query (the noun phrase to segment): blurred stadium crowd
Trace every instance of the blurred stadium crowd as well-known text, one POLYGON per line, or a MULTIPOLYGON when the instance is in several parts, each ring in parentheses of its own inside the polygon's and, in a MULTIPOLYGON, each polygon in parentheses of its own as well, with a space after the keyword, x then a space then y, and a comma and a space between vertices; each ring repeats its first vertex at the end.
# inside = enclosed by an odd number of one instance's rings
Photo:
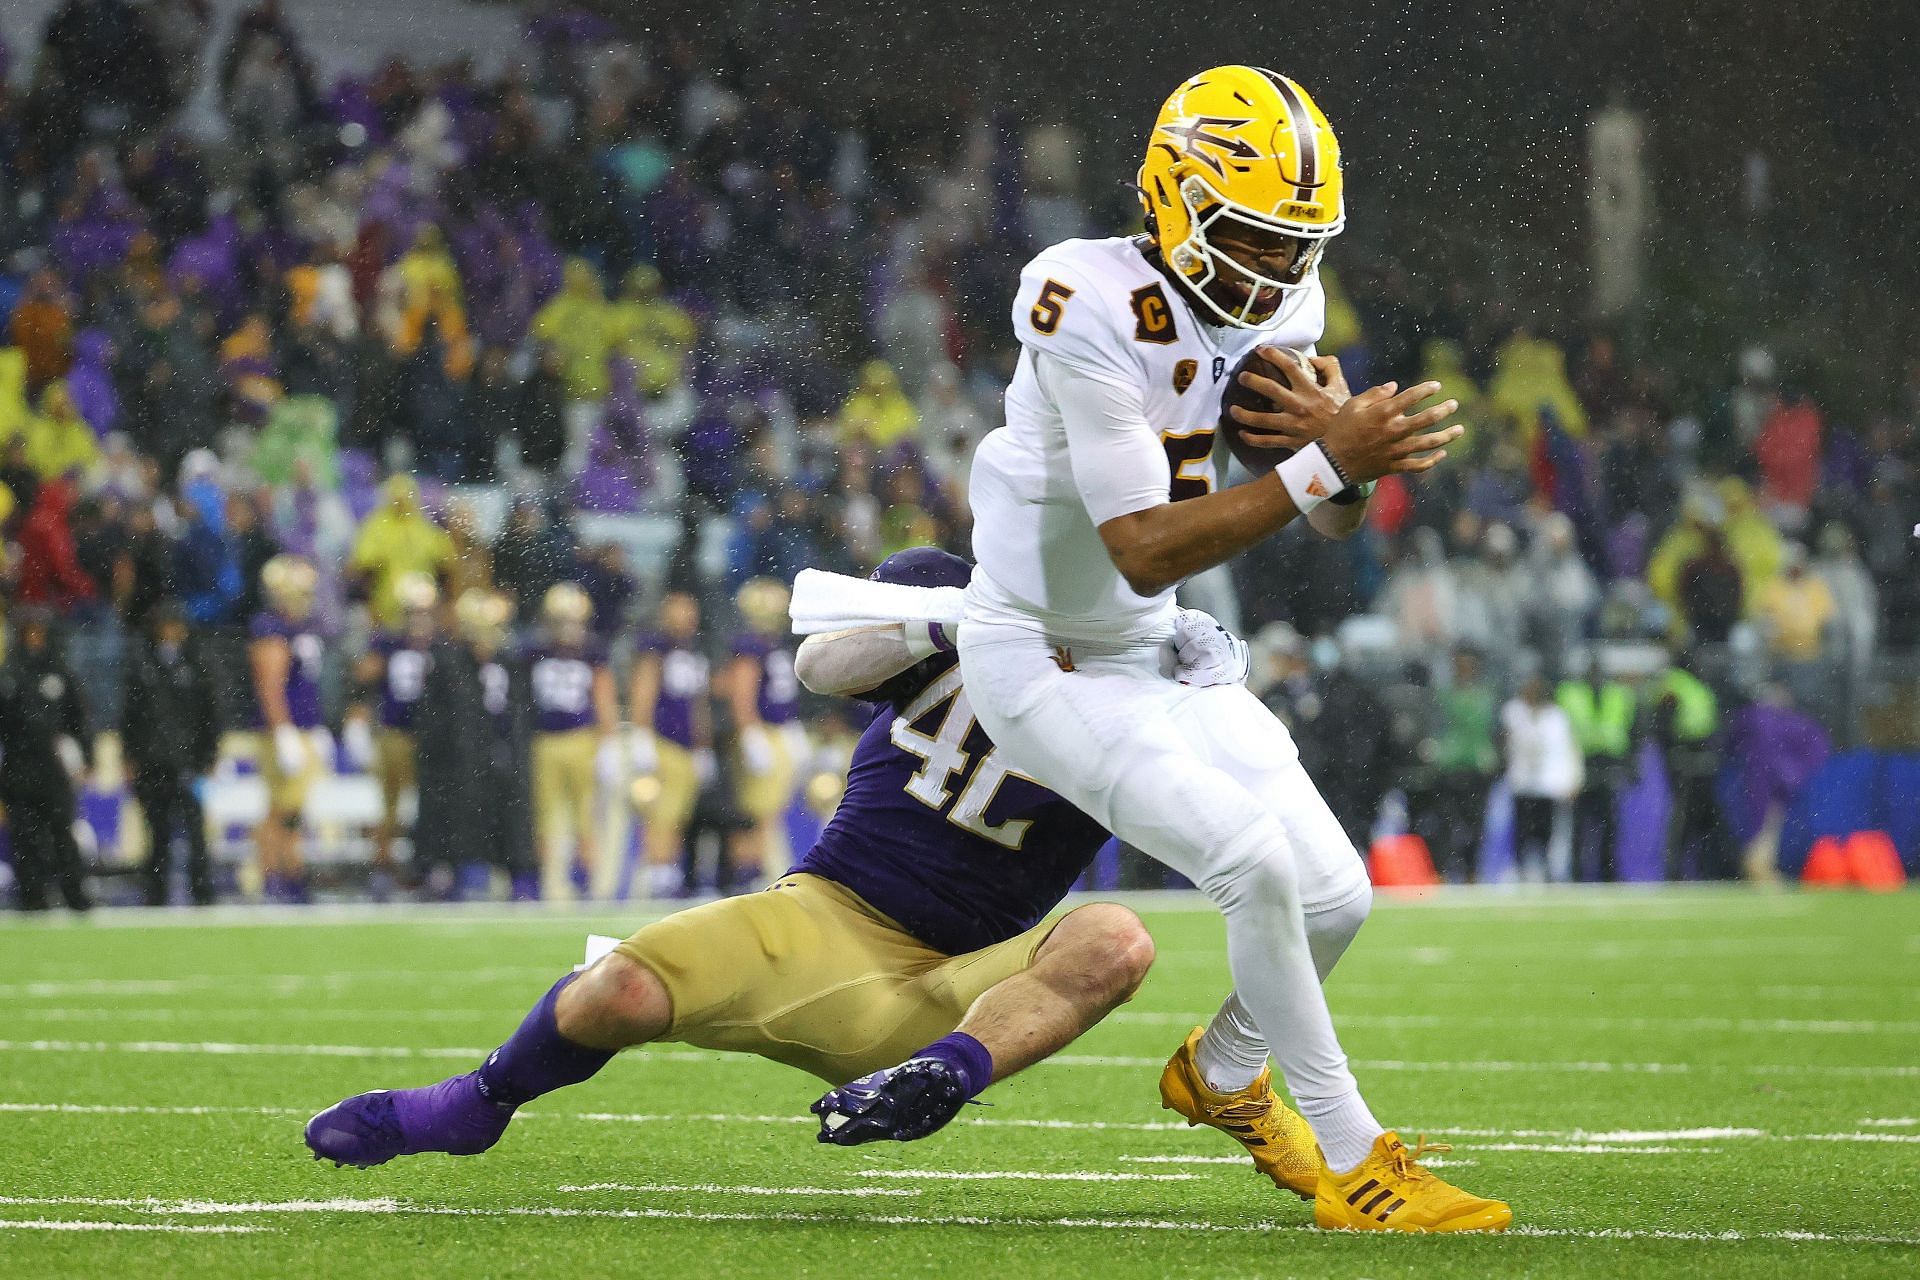
MULTIPOLYGON (((803 85, 671 40, 639 44, 580 14, 535 20, 523 70, 390 62, 370 76, 324 74, 273 0, 248 11, 217 51, 218 136, 177 127, 212 28, 197 0, 66 0, 34 49, 0 51, 0 587, 9 624, 0 713, 16 902, 84 901, 73 864, 149 866, 148 898, 216 893, 201 834, 239 855, 234 892, 300 898, 314 861, 374 866, 374 892, 608 896, 682 891, 682 847, 719 852, 729 884, 749 883, 829 809, 850 741, 846 710, 796 699, 778 637, 779 586, 805 565, 862 573, 891 551, 928 541, 967 551, 967 465, 1017 352, 1005 314, 1021 262, 1053 239, 1128 230, 1061 178, 1081 149, 1071 126, 973 114, 828 122, 803 85), (100 848, 81 851, 66 834, 76 802, 100 848), (167 883, 168 832, 178 834, 187 883, 167 883), (414 755, 427 775, 412 840, 414 755)), ((1284 717, 1352 835, 1420 831, 1451 879, 1769 875, 1780 815, 1834 744, 1910 745, 1920 679, 1920 571, 1911 534, 1920 450, 1920 361, 1894 413, 1840 422, 1760 345, 1728 354, 1714 397, 1681 401, 1676 375, 1576 317, 1417 287, 1399 265, 1334 248, 1326 342, 1354 382, 1435 376, 1460 403, 1470 446, 1428 484, 1383 483, 1362 536, 1332 544, 1295 529, 1195 587, 1196 602, 1255 640, 1255 686, 1284 717)), ((1102 876, 1158 876, 1122 856, 1102 876)))

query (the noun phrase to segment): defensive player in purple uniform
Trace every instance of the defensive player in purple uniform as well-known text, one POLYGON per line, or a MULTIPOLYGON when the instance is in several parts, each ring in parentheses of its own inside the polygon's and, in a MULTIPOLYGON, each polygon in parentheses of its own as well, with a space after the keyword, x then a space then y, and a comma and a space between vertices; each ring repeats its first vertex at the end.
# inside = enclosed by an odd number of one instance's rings
POLYGON ((770 578, 755 578, 743 584, 735 598, 745 629, 736 638, 719 689, 732 715, 738 743, 738 802, 754 827, 731 841, 735 887, 751 886, 767 866, 785 863, 791 852, 784 833, 784 816, 793 799, 799 767, 808 753, 807 740, 798 719, 799 683, 795 676, 793 652, 787 630, 788 589, 770 578))
POLYGON ((395 585, 395 596, 405 615, 402 630, 375 632, 355 669, 355 680, 363 692, 361 702, 342 728, 348 754, 360 768, 372 768, 380 789, 383 815, 375 837, 375 897, 383 897, 393 880, 392 844, 399 831, 399 808, 404 794, 416 786, 415 708, 424 688, 436 635, 435 610, 439 593, 430 575, 405 573, 395 585))
POLYGON ((333 744, 324 724, 319 683, 324 652, 322 636, 311 619, 317 575, 312 565, 298 556, 280 555, 263 566, 260 577, 270 606, 252 620, 249 656, 257 710, 258 762, 268 793, 268 812, 254 834, 268 899, 305 899, 305 873, 300 841, 303 803, 333 744))
MULTIPOLYGON (((1071 1042, 1134 992, 1152 961, 1152 942, 1136 915, 1119 905, 1096 902, 1044 921, 1108 836, 1081 812, 1007 767, 974 722, 949 644, 925 627, 917 641, 895 626, 890 637, 863 631, 811 638, 800 652, 801 670, 825 692, 851 692, 879 705, 856 750, 842 803, 816 845, 768 891, 711 902, 646 926, 585 972, 562 977, 479 1069, 423 1088, 358 1094, 317 1114, 304 1134, 316 1157, 365 1167, 422 1152, 478 1153, 496 1143, 518 1105, 592 1076, 622 1048, 663 1040, 759 1055, 809 1072, 833 1084, 856 1080, 819 1101, 823 1142, 922 1137, 951 1119, 967 1099, 1071 1042)), ((929 547, 890 556, 874 577, 914 586, 960 586, 971 572, 966 562, 929 547)))
POLYGON ((603 645, 588 631, 593 606, 582 587, 566 581, 550 587, 542 603, 545 635, 528 655, 536 717, 533 746, 534 814, 541 867, 541 895, 546 901, 569 901, 576 897, 572 869, 576 862, 586 870, 591 897, 608 897, 614 867, 611 858, 603 866, 595 824, 596 780, 609 769, 596 767, 597 758, 606 756, 616 724, 614 684, 603 645))
POLYGON ((640 635, 630 681, 629 702, 632 725, 629 741, 636 804, 644 821, 648 894, 655 899, 675 896, 685 887, 682 860, 684 838, 702 779, 712 773, 709 658, 698 647, 700 612, 696 598, 684 591, 671 591, 660 601, 656 631, 640 635))

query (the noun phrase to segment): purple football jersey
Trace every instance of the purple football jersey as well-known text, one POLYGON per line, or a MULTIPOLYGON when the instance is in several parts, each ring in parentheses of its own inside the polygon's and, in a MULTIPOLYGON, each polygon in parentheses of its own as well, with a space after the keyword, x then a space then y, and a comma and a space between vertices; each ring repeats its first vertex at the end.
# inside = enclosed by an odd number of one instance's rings
POLYGON ((479 669, 484 708, 487 713, 490 727, 497 739, 508 738, 512 728, 512 672, 502 656, 481 665, 479 669))
POLYGON ((370 651, 381 656, 383 665, 378 723, 385 728, 405 732, 412 732, 415 707, 424 689, 426 676, 431 663, 430 644, 402 634, 378 633, 370 640, 370 651))
POLYGON ((597 721, 593 699, 593 685, 596 672, 606 664, 606 652, 595 642, 590 640, 579 646, 545 645, 534 648, 530 654, 532 691, 535 709, 535 728, 537 732, 564 732, 590 727, 597 721))
POLYGON ((733 645, 733 654, 756 659, 760 669, 758 711, 762 722, 768 725, 784 725, 797 717, 800 686, 795 674, 793 654, 779 639, 745 631, 736 638, 733 645))
POLYGON ((879 710, 857 744, 842 801, 821 836, 795 867, 844 885, 928 945, 948 954, 968 953, 1011 938, 1035 925, 1058 903, 1108 838, 1107 831, 1075 807, 1005 763, 968 708, 956 657, 947 654, 923 664, 925 680, 879 710))
MULTIPOLYGON (((285 640, 291 653, 283 690, 290 722, 296 729, 307 730, 323 724, 320 683, 324 652, 323 638, 310 620, 294 621, 274 611, 265 611, 255 616, 250 627, 253 639, 281 638, 285 640)), ((255 728, 265 728, 264 716, 256 705, 254 723, 255 728)))
POLYGON ((661 676, 658 696, 652 711, 653 729, 660 737, 689 749, 693 748, 698 706, 708 697, 710 688, 710 665, 707 657, 689 644, 662 633, 643 635, 638 642, 638 652, 657 655, 661 662, 661 676))

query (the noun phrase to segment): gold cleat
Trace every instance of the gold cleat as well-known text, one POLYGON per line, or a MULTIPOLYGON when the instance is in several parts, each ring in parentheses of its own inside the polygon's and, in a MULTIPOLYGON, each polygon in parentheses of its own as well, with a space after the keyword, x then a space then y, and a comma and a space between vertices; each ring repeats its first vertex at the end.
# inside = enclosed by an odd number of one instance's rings
POLYGON ((1474 1196, 1434 1175, 1416 1162, 1422 1154, 1450 1151, 1448 1144, 1426 1144, 1423 1136, 1410 1153, 1395 1132, 1387 1131, 1378 1137, 1370 1154, 1350 1173, 1338 1173, 1322 1168, 1315 1198, 1315 1220, 1319 1228, 1420 1233, 1499 1232, 1511 1225, 1512 1211, 1506 1203, 1474 1196))
POLYGON ((1307 1121, 1280 1101, 1271 1088, 1271 1069, 1264 1069, 1246 1089, 1231 1093, 1218 1093, 1206 1084, 1193 1056, 1204 1029, 1197 1026, 1169 1061, 1159 1082, 1163 1106, 1185 1117, 1190 1126, 1205 1124, 1227 1133, 1246 1148, 1257 1170, 1280 1187, 1311 1201, 1315 1196, 1325 1164, 1307 1121))

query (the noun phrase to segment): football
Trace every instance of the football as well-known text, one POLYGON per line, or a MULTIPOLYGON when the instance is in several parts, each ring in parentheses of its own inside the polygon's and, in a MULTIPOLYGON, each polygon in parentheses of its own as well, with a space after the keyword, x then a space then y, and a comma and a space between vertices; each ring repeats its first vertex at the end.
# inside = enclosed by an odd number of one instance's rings
POLYGON ((1235 405, 1257 412, 1271 412, 1274 407, 1268 397, 1240 383, 1240 374, 1247 370, 1294 385, 1290 378, 1299 375, 1314 377, 1304 352, 1292 348, 1262 346, 1250 351, 1234 369, 1222 397, 1218 431, 1226 439, 1234 457, 1250 472, 1259 475, 1271 470, 1292 453, 1288 448, 1266 448, 1250 442, 1242 425, 1229 412, 1235 405))

